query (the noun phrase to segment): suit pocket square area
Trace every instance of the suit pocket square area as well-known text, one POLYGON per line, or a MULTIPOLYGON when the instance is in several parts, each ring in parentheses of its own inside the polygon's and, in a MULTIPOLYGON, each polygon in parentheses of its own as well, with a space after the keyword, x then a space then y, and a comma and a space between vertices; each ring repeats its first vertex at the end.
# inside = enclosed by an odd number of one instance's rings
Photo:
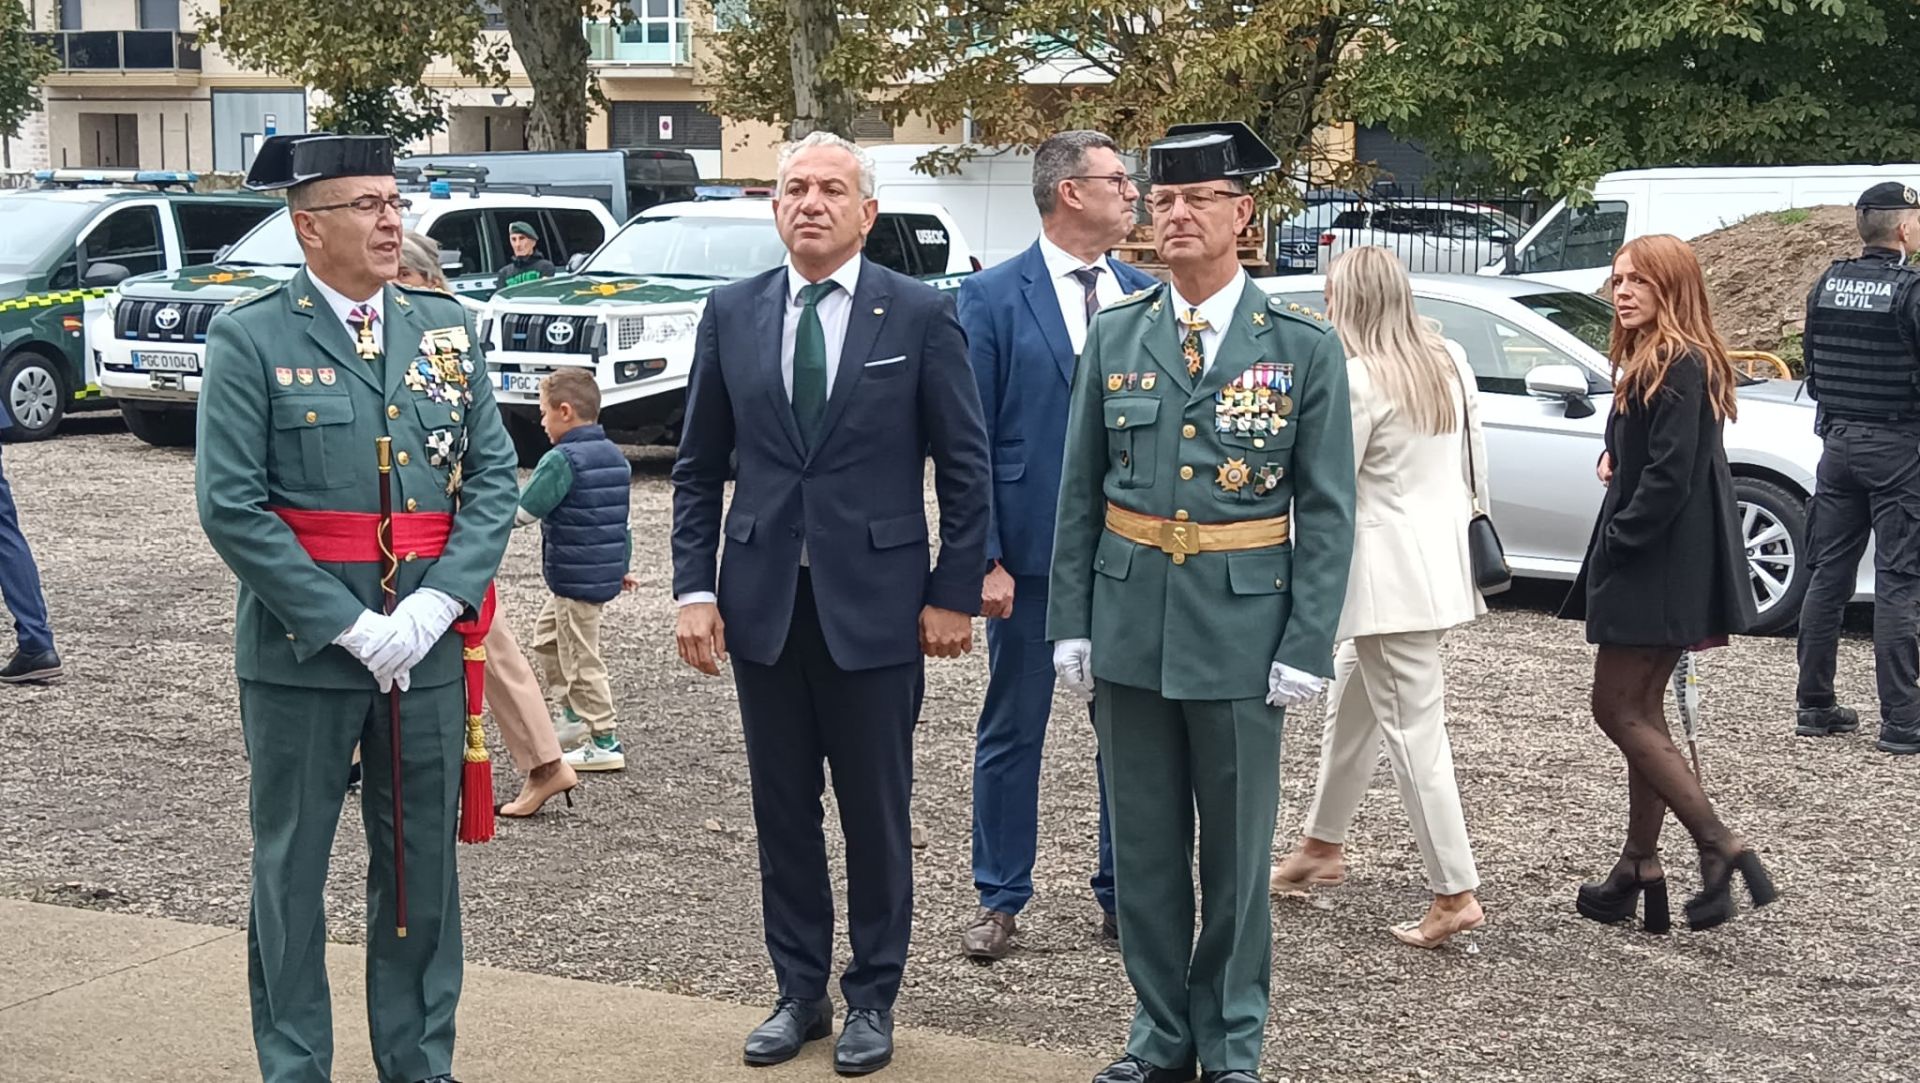
POLYGON ((893 357, 884 359, 869 361, 864 364, 864 368, 873 368, 894 365, 904 361, 906 355, 900 355, 893 357))

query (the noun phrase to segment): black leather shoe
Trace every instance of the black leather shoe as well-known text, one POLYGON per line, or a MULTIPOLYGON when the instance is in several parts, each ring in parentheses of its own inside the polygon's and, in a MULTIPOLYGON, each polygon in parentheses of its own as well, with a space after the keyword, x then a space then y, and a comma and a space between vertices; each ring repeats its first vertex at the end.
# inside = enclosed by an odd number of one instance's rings
POLYGON ((419 1083, 460 1083, 455 1079, 450 1075, 440 1075, 419 1081, 419 1083))
POLYGON ((879 1070, 890 1064, 893 1054, 893 1019, 890 1011, 850 1008, 835 1048, 834 1065, 836 1073, 843 1076, 862 1076, 879 1070))
POLYGON ((1876 745, 1881 751, 1897 755, 1909 755, 1920 754, 1920 723, 1899 725, 1888 724, 1883 722, 1876 745))
POLYGON ((793 1059, 807 1042, 825 1038, 832 1033, 833 1015, 831 1000, 823 997, 815 1001, 806 1001, 795 998, 779 998, 772 1015, 749 1035, 744 1048, 743 1060, 746 1065, 755 1067, 776 1065, 793 1059))
POLYGON ((1801 736, 1818 737, 1855 732, 1858 728, 1859 720, 1857 712, 1849 707, 1834 705, 1823 707, 1798 707, 1796 711, 1796 734, 1801 736))
POLYGON ((0 683, 23 683, 47 681, 60 677, 63 672, 62 661, 54 649, 30 653, 17 649, 6 666, 0 669, 0 683))
POLYGON ((1100 930, 1100 939, 1110 943, 1117 943, 1119 937, 1117 915, 1109 911, 1103 914, 1100 930))
POLYGON ((1226 1071, 1209 1071, 1204 1073, 1201 1078, 1201 1083, 1261 1083, 1259 1076, 1255 1072, 1243 1070, 1228 1070, 1226 1071))
POLYGON ((1183 1068, 1162 1068, 1131 1054, 1127 1054, 1094 1076, 1093 1083, 1188 1083, 1195 1079, 1195 1069, 1190 1065, 1183 1068))

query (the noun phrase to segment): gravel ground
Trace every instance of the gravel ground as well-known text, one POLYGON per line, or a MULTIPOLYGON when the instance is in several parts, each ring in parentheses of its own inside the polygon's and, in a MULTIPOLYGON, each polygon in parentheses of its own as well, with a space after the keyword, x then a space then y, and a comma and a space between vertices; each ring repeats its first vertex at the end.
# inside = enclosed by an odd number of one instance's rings
MULTIPOLYGON (((1582 922, 1571 908, 1574 885, 1609 868, 1622 836, 1625 794, 1621 762, 1585 714, 1590 655, 1576 626, 1552 619, 1558 586, 1517 589, 1490 617, 1448 639, 1452 735, 1490 921, 1464 945, 1429 954, 1398 945, 1384 928, 1423 909, 1420 867, 1388 772, 1381 770, 1356 827, 1350 885, 1276 905, 1273 1001, 1265 1076, 1270 1080, 1900 1080, 1920 1077, 1912 1030, 1920 999, 1920 853, 1912 823, 1920 764, 1875 753, 1869 733, 1817 742, 1791 737, 1792 642, 1748 639, 1704 657, 1708 786, 1726 820, 1760 846, 1785 895, 1778 905, 1710 933, 1655 936, 1582 922)), ((0 895, 227 925, 244 924, 247 893, 246 783, 229 649, 232 584, 194 522, 190 454, 141 446, 105 416, 84 416, 54 443, 7 446, 4 458, 45 576, 70 677, 52 688, 0 688, 0 895)), ((642 590, 613 604, 605 643, 630 763, 624 775, 584 779, 577 808, 503 826, 499 839, 463 853, 468 958, 478 963, 756 1004, 772 995, 758 918, 755 850, 742 745, 731 686, 679 666, 670 641, 667 456, 638 451, 632 503, 642 590)), ((1099 944, 1089 889, 1095 830, 1091 732, 1077 706, 1060 701, 1046 757, 1037 898, 1022 917, 1021 952, 988 969, 957 957, 957 932, 974 907, 969 866, 971 734, 986 678, 983 636, 971 657, 930 664, 915 813, 933 841, 918 857, 916 944, 899 1010, 902 1023, 1099 1056, 1121 1048, 1132 1001, 1117 952, 1099 944)), ((358 941, 365 852, 356 808, 344 813, 329 891, 332 936, 358 941)), ((1312 707, 1287 743, 1282 840, 1297 830, 1315 776, 1320 711, 1312 707)), ((516 534, 501 581, 504 608, 524 638, 541 598, 536 536, 516 534)), ((1871 653, 1857 613, 1841 650, 1842 698, 1871 708, 1871 653)), ((1684 834, 1672 826, 1667 853, 1676 905, 1699 884, 1684 834)), ((518 786, 499 751, 496 789, 518 786)))

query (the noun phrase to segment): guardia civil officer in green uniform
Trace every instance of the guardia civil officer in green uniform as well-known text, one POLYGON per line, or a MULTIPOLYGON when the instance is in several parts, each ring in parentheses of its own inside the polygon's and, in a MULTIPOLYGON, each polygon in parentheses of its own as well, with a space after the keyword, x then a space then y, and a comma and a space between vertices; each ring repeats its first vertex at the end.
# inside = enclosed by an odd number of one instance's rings
POLYGON ((1246 179, 1277 166, 1274 156, 1244 124, 1178 125, 1149 149, 1149 194, 1158 251, 1173 280, 1107 307, 1095 317, 1072 385, 1047 626, 1061 683, 1092 698, 1110 800, 1121 955, 1139 1001, 1125 1055, 1095 1077, 1096 1083, 1183 1083, 1203 1068, 1206 1083, 1256 1083, 1269 996, 1270 913, 1267 887, 1278 798, 1283 713, 1314 696, 1333 671, 1333 636, 1344 597, 1353 536, 1354 470, 1344 356, 1332 329, 1298 306, 1268 300, 1236 262, 1235 240, 1254 212, 1246 179), (1192 865, 1197 810, 1203 919, 1196 940, 1192 865))
POLYGON ((197 494, 202 528, 239 581, 235 642, 243 731, 251 770, 252 892, 248 940, 253 1029, 261 1073, 266 1083, 319 1083, 334 1077, 330 999, 325 967, 324 882, 354 746, 364 748, 363 817, 370 854, 366 954, 368 1011, 374 1059, 382 1083, 450 1082, 462 956, 454 849, 466 716, 460 640, 447 629, 482 604, 509 537, 517 496, 513 457, 462 305, 444 293, 395 286, 403 224, 387 139, 314 134, 268 139, 246 178, 253 190, 285 189, 306 264, 288 283, 238 300, 211 323, 198 419, 197 494), (376 439, 390 436, 398 608, 381 615, 376 439), (388 689, 399 695, 407 928, 397 929, 388 689))

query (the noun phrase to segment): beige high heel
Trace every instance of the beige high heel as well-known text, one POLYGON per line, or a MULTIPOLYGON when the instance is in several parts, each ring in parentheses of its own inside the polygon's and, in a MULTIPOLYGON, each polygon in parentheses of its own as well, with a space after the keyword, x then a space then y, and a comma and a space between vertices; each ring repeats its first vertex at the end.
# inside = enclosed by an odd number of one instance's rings
POLYGON ((1296 851, 1275 868, 1270 877, 1270 893, 1275 895, 1306 894, 1314 887, 1330 887, 1344 884, 1346 879, 1344 862, 1309 864, 1307 875, 1297 878, 1285 876, 1286 865, 1298 857, 1303 863, 1309 861, 1296 851))
POLYGON ((1402 942, 1416 948, 1429 949, 1438 948, 1453 936, 1477 929, 1485 922, 1485 911, 1476 903, 1470 911, 1461 911, 1462 917, 1456 919, 1445 933, 1436 938, 1430 938, 1420 932, 1421 921, 1404 922, 1390 927, 1389 931, 1402 942))

